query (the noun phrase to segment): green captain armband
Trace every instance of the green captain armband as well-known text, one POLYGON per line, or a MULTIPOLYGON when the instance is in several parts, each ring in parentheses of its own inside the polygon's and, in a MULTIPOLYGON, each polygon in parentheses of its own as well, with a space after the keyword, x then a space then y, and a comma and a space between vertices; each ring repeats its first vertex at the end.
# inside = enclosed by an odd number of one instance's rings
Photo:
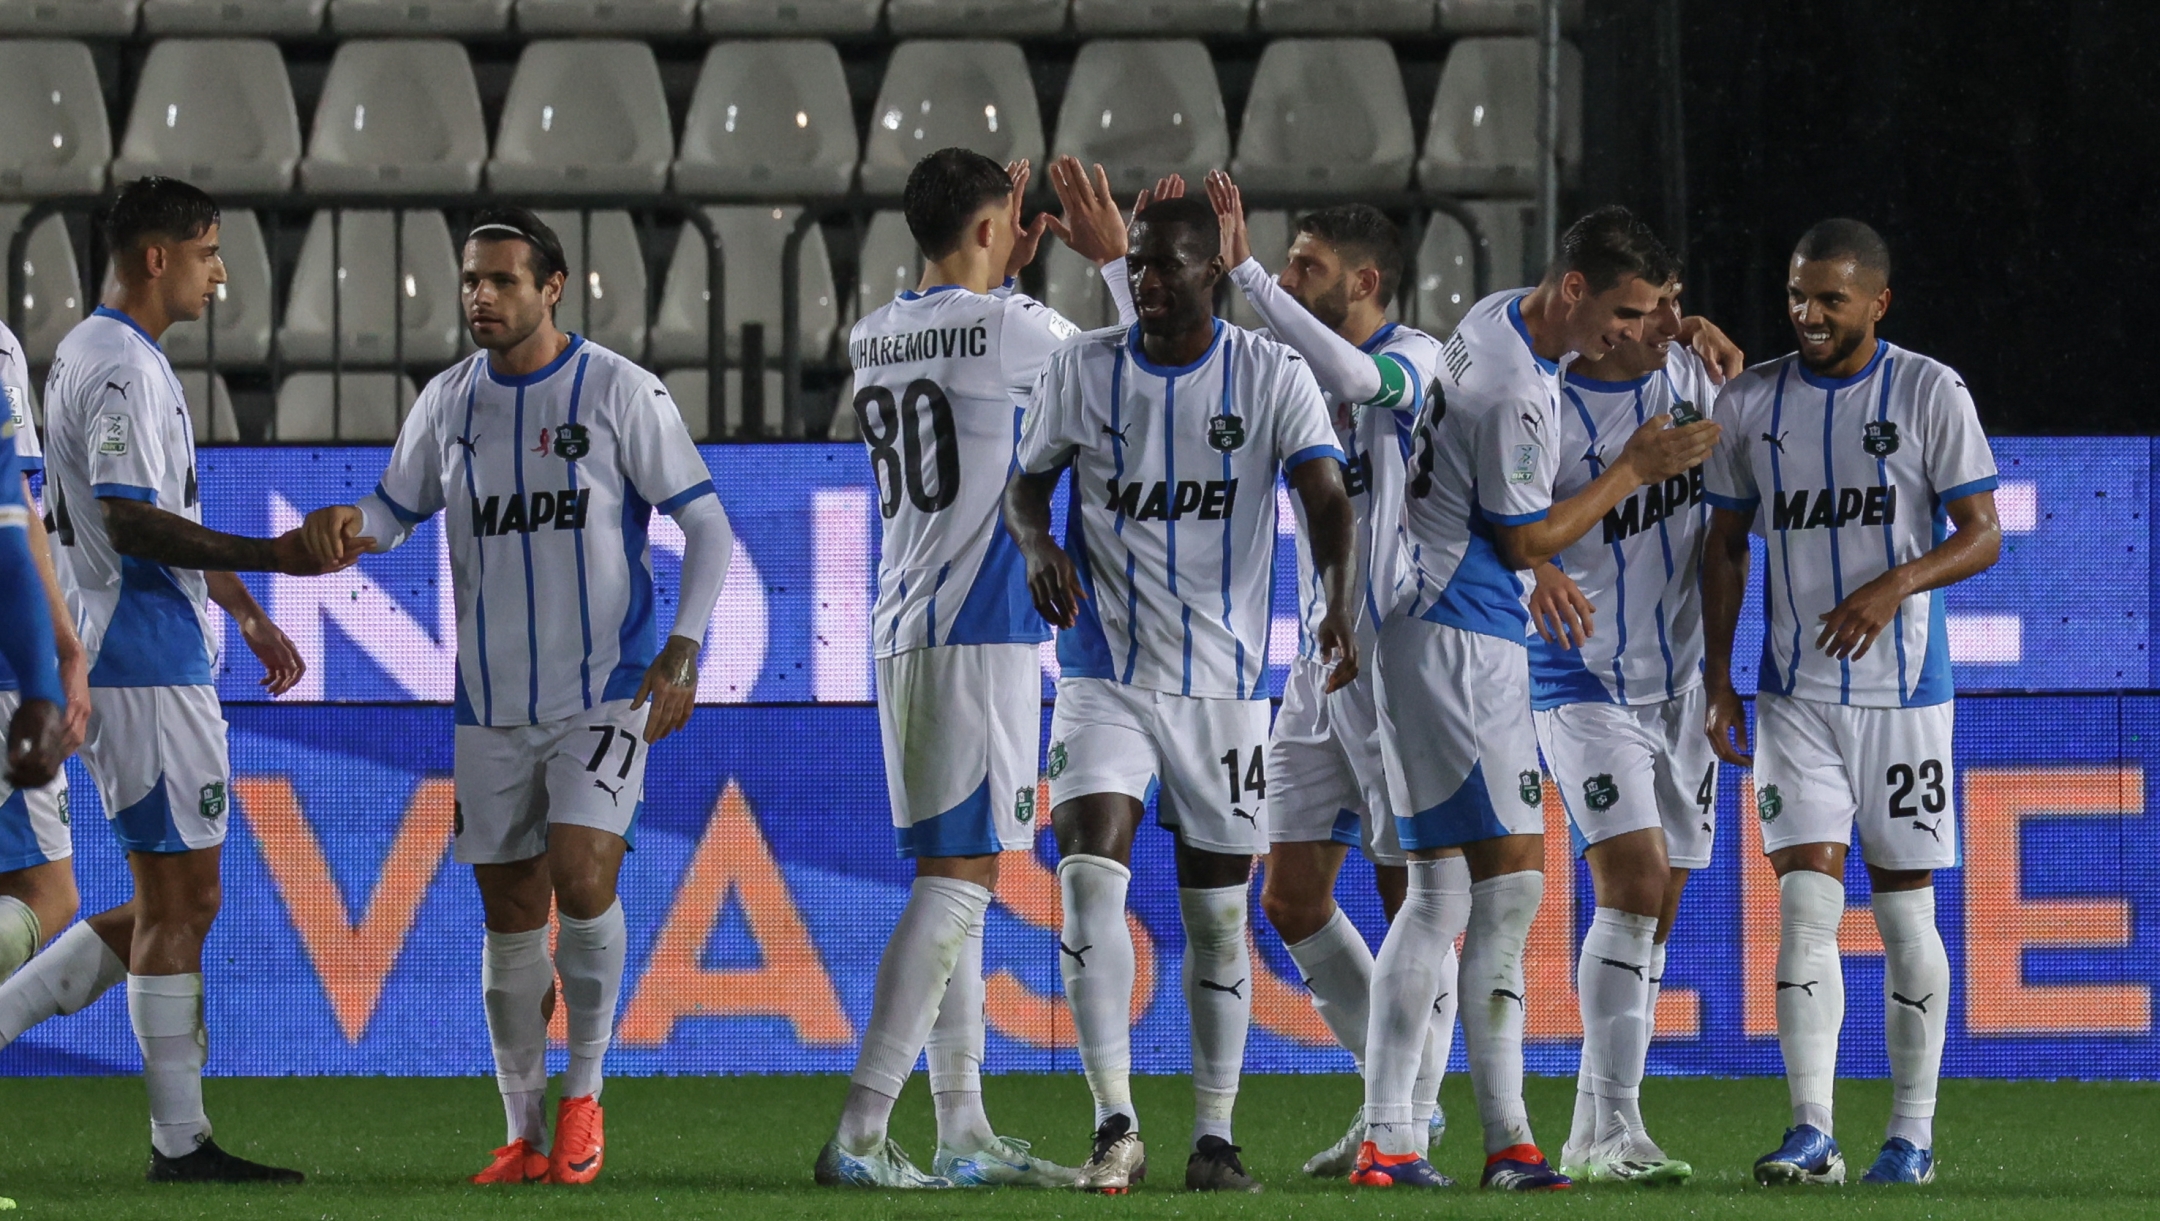
POLYGON ((1373 362, 1380 374, 1381 388, 1377 393, 1366 401, 1364 405, 1389 408, 1405 407, 1414 400, 1414 392, 1408 371, 1400 361, 1384 356, 1371 356, 1373 362))

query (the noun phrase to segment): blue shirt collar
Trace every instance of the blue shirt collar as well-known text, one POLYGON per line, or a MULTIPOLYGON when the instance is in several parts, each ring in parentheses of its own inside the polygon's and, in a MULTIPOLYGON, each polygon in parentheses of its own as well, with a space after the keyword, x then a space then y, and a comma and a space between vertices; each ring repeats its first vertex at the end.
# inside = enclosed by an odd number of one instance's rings
POLYGON ((515 377, 504 375, 494 369, 490 355, 483 354, 483 365, 490 380, 498 385, 510 388, 522 388, 545 380, 561 369, 585 342, 581 336, 571 332, 569 343, 557 357, 544 367, 529 374, 515 377))
POLYGON ((1811 387, 1832 391, 1847 388, 1868 379, 1884 359, 1888 346, 1886 341, 1878 338, 1875 351, 1865 366, 1857 372, 1845 378, 1834 379, 1821 377, 1811 372, 1804 363, 1796 359, 1795 366, 1802 379, 1811 387))
POLYGON ((1214 331, 1209 346, 1198 358, 1189 364, 1178 367, 1164 367, 1152 363, 1145 354, 1140 327, 1136 322, 1128 332, 1127 345, 1136 364, 1142 371, 1167 378, 1173 378, 1193 372, 1206 363, 1221 345, 1225 329, 1223 321, 1218 317, 1214 322, 1214 331))
POLYGON ((1399 323, 1387 322, 1365 341, 1358 346, 1360 351, 1370 354, 1386 341, 1398 327, 1399 323))
POLYGON ((1556 374, 1560 371, 1557 362, 1548 360, 1537 353, 1532 337, 1523 318, 1520 306, 1527 293, 1511 299, 1506 308, 1507 317, 1519 335, 1538 367, 1548 374, 1556 374))
POLYGON ((1599 393, 1616 393, 1637 390, 1645 386, 1652 378, 1653 374, 1645 374, 1633 379, 1618 381, 1604 381, 1591 378, 1575 372, 1571 369, 1566 375, 1567 384, 1589 391, 1599 393))
POLYGON ((93 311, 93 316, 107 318, 119 321, 133 330, 154 347, 158 346, 157 341, 133 318, 125 313, 101 304, 93 311))
POLYGON ((908 301, 918 300, 941 292, 961 290, 962 286, 954 284, 942 284, 921 291, 911 290, 902 290, 898 295, 898 299, 908 301))

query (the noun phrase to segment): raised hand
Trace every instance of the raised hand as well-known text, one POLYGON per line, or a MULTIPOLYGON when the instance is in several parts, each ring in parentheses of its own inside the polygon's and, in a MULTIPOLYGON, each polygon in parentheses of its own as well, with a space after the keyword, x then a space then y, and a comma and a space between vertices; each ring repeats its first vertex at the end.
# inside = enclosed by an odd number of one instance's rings
POLYGON ((1015 243, 1004 272, 1004 278, 1011 279, 1035 259, 1042 236, 1048 229, 1050 219, 1047 213, 1039 213, 1031 226, 1022 222, 1026 189, 1031 176, 1030 162, 1024 158, 1006 165, 1007 173, 1013 184, 1010 199, 1010 220, 1015 236, 1015 243))
POLYGON ((1096 164, 1092 177, 1076 158, 1066 154, 1053 160, 1049 168, 1050 179, 1061 206, 1063 217, 1044 216, 1041 220, 1067 246, 1099 266, 1125 256, 1127 248, 1127 223, 1116 204, 1105 169, 1096 164))
POLYGON ((1235 268, 1251 256, 1250 239, 1240 190, 1223 169, 1210 170, 1206 180, 1207 195, 1216 214, 1221 237, 1221 253, 1227 268, 1235 268))

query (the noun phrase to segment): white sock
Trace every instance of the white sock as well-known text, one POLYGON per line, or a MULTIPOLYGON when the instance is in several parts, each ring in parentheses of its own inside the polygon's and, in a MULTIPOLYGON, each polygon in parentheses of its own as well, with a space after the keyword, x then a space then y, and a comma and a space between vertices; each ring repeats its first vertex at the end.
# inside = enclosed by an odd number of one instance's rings
POLYGON ((985 1048, 985 985, 982 966, 985 913, 977 913, 945 990, 926 1048, 940 1146, 967 1153, 984 1149, 996 1140, 983 1106, 980 1077, 985 1048))
POLYGON ((1842 879, 1800 868, 1779 878, 1781 937, 1777 966, 1776 1005, 1780 1046, 1785 1061, 1794 1125, 1806 1124, 1832 1135, 1832 1104, 1839 1035, 1845 1008, 1844 987, 1837 935, 1846 904, 1842 879))
MULTIPOLYGON (((1572 1150, 1585 1149, 1598 1138, 1597 1128, 1601 1110, 1593 1083, 1595 1072, 1592 1041, 1586 1037, 1583 1045, 1581 1067, 1578 1073, 1575 1109, 1566 1149, 1572 1150)), ((1646 1011, 1649 1015, 1649 1037, 1654 1038, 1656 1005, 1666 961, 1666 943, 1656 941, 1651 950, 1646 1011)), ((1639 1127, 1639 1101, 1637 1109, 1629 1113, 1637 1114, 1639 1127)))
POLYGON ((172 975, 127 975, 130 1020, 142 1054, 149 1103, 153 1148, 168 1157, 183 1157, 193 1152, 212 1130, 203 1108, 201 1076, 207 1057, 207 1039, 203 1021, 203 975, 196 973, 172 975))
POLYGON ((878 972, 870 1021, 866 1029, 836 1138, 843 1148, 855 1153, 869 1152, 884 1141, 891 1108, 927 1043, 942 1000, 972 928, 978 927, 992 894, 985 888, 961 879, 918 876, 882 958, 878 972))
POLYGON ((1662 985, 1662 979, 1665 972, 1667 957, 1667 942, 1653 942, 1651 953, 1651 965, 1648 973, 1649 993, 1648 1001, 1651 1025, 1650 1038, 1655 1039, 1656 1008, 1662 985))
POLYGON ((1179 887, 1179 906, 1186 937, 1182 976, 1190 1020, 1195 1101, 1194 1142, 1210 1135, 1232 1142, 1232 1118, 1251 1018, 1251 964, 1246 933, 1249 903, 1247 887, 1241 885, 1208 889, 1179 887))
POLYGON ((1454 945, 1451 940, 1445 947, 1438 973, 1440 990, 1428 1022, 1427 1039, 1412 1092, 1411 1136, 1419 1153, 1429 1153, 1431 1119, 1438 1106, 1439 1094, 1451 1052, 1459 1002, 1458 991, 1459 963, 1454 945))
POLYGON ((1130 1095, 1130 1017, 1136 970, 1134 950, 1126 917, 1126 897, 1131 875, 1127 867, 1107 858, 1081 854, 1064 857, 1057 868, 1064 914, 1060 938, 1060 966, 1084 1069, 1095 1101, 1095 1122, 1098 1127, 1113 1114, 1125 1114, 1136 1132, 1140 1122, 1130 1095))
POLYGON ((1599 906, 1585 935, 1578 961, 1577 986, 1584 1033, 1584 1048, 1597 1101, 1597 1136, 1610 1135, 1615 1127, 1641 1128, 1639 1097, 1649 1039, 1647 1007, 1656 918, 1599 906))
POLYGON ((567 1099, 599 1095, 602 1086, 604 1061, 611 1040, 626 951, 625 915, 618 897, 602 915, 586 921, 560 914, 555 966, 560 977, 566 1016, 569 1056, 562 1092, 567 1099))
POLYGON ((0 895, 0 981, 4 981, 35 954, 43 938, 41 922, 33 909, 13 896, 0 895))
POLYGON ((1358 1072, 1363 1072, 1366 1029, 1369 1018, 1369 1000, 1374 958, 1360 931, 1338 906, 1320 930, 1300 942, 1285 946, 1309 988, 1313 1008, 1337 1040, 1352 1056, 1358 1072))
POLYGON ((1935 892, 1931 886, 1917 890, 1873 893, 1872 904, 1885 951, 1885 1027, 1893 1090, 1892 1115, 1886 1138, 1904 1138, 1920 1149, 1932 1149, 1932 1119, 1935 1112, 1940 1065, 1946 1034, 1950 976, 1945 947, 1936 924, 1935 892))
POLYGON ((1419 1136, 1414 1130, 1416 1079, 1429 1042, 1435 1003, 1441 991, 1442 962, 1470 916, 1471 894, 1467 864, 1461 857, 1410 861, 1405 901, 1392 922, 1373 969, 1366 1051, 1364 1116, 1368 1138, 1388 1155, 1416 1152, 1419 1136))
POLYGON ((554 984, 554 967, 548 951, 548 928, 515 933, 485 932, 482 976, 483 998, 499 1089, 504 1101, 507 1131, 506 1144, 523 1138, 542 1151, 548 1146, 543 1106, 547 1081, 545 1060, 547 1025, 543 1004, 554 984))
POLYGON ((1461 1011, 1473 1087, 1477 1097, 1487 1155, 1533 1141, 1522 1093, 1523 1065, 1522 1048, 1526 1010, 1524 998, 1524 955, 1528 932, 1543 894, 1544 877, 1531 869, 1490 878, 1473 884, 1470 918, 1462 954, 1460 986, 1465 998, 1461 1011))
POLYGON ((86 922, 78 922, 62 933, 50 946, 35 956, 0 987, 0 1047, 12 1042, 33 1026, 50 1017, 75 1013, 127 978, 127 966, 86 922))

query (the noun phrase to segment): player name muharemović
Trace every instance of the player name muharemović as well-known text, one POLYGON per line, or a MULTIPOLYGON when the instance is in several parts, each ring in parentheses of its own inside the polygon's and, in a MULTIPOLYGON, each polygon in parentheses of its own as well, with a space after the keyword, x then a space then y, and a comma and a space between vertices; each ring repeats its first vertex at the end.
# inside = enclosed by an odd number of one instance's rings
POLYGON ((855 368, 960 357, 980 357, 987 354, 987 326, 979 322, 971 326, 934 328, 901 334, 864 337, 850 343, 850 360, 855 368))

